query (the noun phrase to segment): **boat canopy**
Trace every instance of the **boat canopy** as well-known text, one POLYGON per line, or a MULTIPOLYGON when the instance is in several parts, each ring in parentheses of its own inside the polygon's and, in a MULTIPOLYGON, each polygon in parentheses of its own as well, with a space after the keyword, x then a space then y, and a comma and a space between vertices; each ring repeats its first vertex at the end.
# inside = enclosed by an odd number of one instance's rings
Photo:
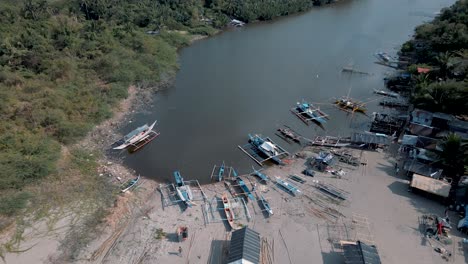
POLYGON ((277 147, 273 144, 271 142, 265 141, 260 147, 267 151, 274 153, 278 152, 277 151, 277 147))
POLYGON ((126 141, 132 138, 136 135, 148 129, 148 125, 146 124, 142 126, 137 128, 125 136, 124 137, 124 141, 126 141))

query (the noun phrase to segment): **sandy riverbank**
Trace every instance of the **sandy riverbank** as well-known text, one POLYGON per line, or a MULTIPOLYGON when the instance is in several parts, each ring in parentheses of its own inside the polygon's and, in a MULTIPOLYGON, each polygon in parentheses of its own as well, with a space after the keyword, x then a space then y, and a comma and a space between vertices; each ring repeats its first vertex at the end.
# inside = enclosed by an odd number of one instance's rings
MULTIPOLYGON (((305 176, 300 174, 317 151, 310 148, 302 152, 304 158, 297 157, 290 160, 290 165, 270 167, 264 171, 268 176, 285 178, 292 174, 301 175, 307 182, 303 184, 296 183, 303 194, 296 197, 289 194, 272 182, 262 185, 254 176, 243 176, 250 188, 255 182, 257 186, 256 196, 261 194, 269 200, 274 212, 274 216, 266 217, 258 203, 249 201, 247 205, 251 220, 243 219, 236 222, 240 226, 246 225, 260 233, 266 247, 262 247, 263 258, 272 260, 264 263, 312 263, 343 263, 344 259, 337 243, 341 240, 354 240, 359 239, 376 245, 383 263, 446 263, 432 248, 437 245, 420 235, 418 217, 424 213, 442 214, 445 208, 436 202, 407 191, 408 187, 405 177, 394 175, 394 161, 390 153, 354 151, 354 155, 359 156, 363 165, 356 167, 340 163, 334 168, 341 168, 347 173, 339 179, 329 173, 318 173, 314 178, 305 176), (314 186, 314 180, 333 185, 349 195, 346 201, 339 201, 319 191, 314 186)), ((230 229, 226 223, 218 220, 207 220, 204 202, 200 201, 196 207, 185 209, 180 205, 163 206, 162 197, 155 184, 149 182, 125 195, 123 199, 138 197, 138 202, 130 206, 131 213, 125 222, 104 238, 89 245, 83 262, 102 263, 224 263, 229 245, 230 229), (181 243, 177 242, 175 231, 178 225, 185 225, 189 227, 189 239, 181 243), (177 250, 180 245, 183 250, 182 258, 177 255, 177 250), (158 233, 166 233, 163 238, 158 233)), ((465 263, 464 251, 460 235, 455 231, 452 235, 454 243, 447 248, 454 253, 453 263, 465 263)), ((222 183, 203 186, 208 202, 228 191, 222 183)), ((216 218, 222 218, 223 211, 213 213, 216 218)))

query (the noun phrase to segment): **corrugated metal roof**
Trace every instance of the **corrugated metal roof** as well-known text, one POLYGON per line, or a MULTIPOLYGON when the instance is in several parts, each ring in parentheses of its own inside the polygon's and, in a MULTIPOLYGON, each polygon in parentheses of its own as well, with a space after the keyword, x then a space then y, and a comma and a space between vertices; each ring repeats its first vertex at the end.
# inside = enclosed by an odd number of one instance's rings
POLYGON ((433 113, 419 109, 415 109, 411 114, 411 121, 415 123, 423 125, 430 126, 432 122, 433 113))
POLYGON ((229 252, 228 263, 232 263, 242 259, 249 261, 249 262, 258 264, 260 257, 260 237, 258 233, 248 227, 244 227, 244 228, 237 230, 232 233, 229 252))
POLYGON ((413 177, 411 183, 411 187, 415 188, 434 194, 444 197, 448 197, 451 188, 451 184, 445 181, 435 179, 417 174, 413 174, 413 177))
POLYGON ((353 133, 351 137, 351 141, 355 143, 364 143, 371 144, 369 143, 378 144, 389 145, 390 143, 390 139, 388 136, 381 134, 367 132, 369 133, 353 133))
POLYGON ((367 245, 359 241, 354 244, 347 243, 343 245, 344 256, 346 264, 382 264, 378 253, 376 247, 367 245))

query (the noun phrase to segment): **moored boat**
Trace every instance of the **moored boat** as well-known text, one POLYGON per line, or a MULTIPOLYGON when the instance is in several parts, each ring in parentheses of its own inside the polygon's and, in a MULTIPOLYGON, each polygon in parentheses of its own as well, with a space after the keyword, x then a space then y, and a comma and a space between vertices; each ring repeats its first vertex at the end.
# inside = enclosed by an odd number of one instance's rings
POLYGON ((244 192, 244 193, 250 200, 254 201, 255 199, 253 195, 250 190, 245 183, 240 177, 237 177, 236 180, 239 186, 244 192))
POLYGON ((277 131, 279 131, 284 138, 292 140, 299 143, 300 141, 300 136, 296 135, 291 129, 285 128, 278 128, 277 131))
POLYGON ((134 179, 130 180, 126 183, 124 184, 122 189, 121 192, 124 193, 126 192, 135 186, 138 182, 140 178, 140 175, 138 175, 138 177, 134 179))
POLYGON ((268 201, 261 195, 260 198, 260 200, 263 206, 265 211, 267 212, 269 216, 273 215, 273 211, 268 201))
POLYGON ((324 113, 318 108, 313 105, 313 104, 305 102, 301 102, 303 103, 297 103, 296 110, 298 113, 306 117, 307 120, 315 121, 321 124, 322 124, 326 123, 327 115, 324 113))
POLYGON ((226 217, 227 220, 229 224, 232 229, 236 229, 234 223, 235 215, 231 207, 228 197, 226 193, 225 192, 222 196, 222 199, 224 210, 226 217))
POLYGON ((149 126, 146 124, 142 126, 137 128, 126 135, 120 140, 115 143, 119 145, 113 148, 114 149, 119 150, 124 149, 132 145, 142 141, 149 137, 150 137, 151 134, 158 134, 152 130, 155 125, 157 122, 156 120, 154 123, 149 126))
POLYGON ((357 112, 365 113, 368 110, 365 108, 365 104, 360 102, 354 101, 353 100, 349 98, 344 97, 336 100, 335 103, 339 108, 346 111, 357 112))
POLYGON ((276 177, 276 182, 281 186, 284 188, 292 194, 296 196, 297 195, 301 193, 301 191, 295 186, 288 182, 283 180, 279 177, 276 177))
POLYGON ((181 201, 183 201, 188 207, 192 207, 192 203, 191 200, 193 199, 193 195, 191 190, 189 186, 185 184, 185 183, 179 171, 175 171, 174 174, 175 179, 176 183, 176 191, 181 201))
POLYGON ((225 169, 225 164, 224 161, 220 167, 218 174, 218 181, 220 182, 222 180, 225 169))
POLYGON ((390 92, 382 90, 378 90, 374 89, 374 93, 377 94, 389 97, 398 98, 399 96, 399 94, 398 93, 390 92))
POLYGON ((268 138, 264 139, 257 135, 253 136, 249 134, 249 143, 256 147, 259 151, 278 164, 282 164, 282 163, 281 159, 277 156, 281 154, 281 150, 274 143, 269 140, 268 139, 268 138))
POLYGON ((264 174, 252 167, 254 171, 252 174, 260 178, 260 180, 264 182, 265 183, 267 183, 268 179, 269 180, 268 176, 264 174))

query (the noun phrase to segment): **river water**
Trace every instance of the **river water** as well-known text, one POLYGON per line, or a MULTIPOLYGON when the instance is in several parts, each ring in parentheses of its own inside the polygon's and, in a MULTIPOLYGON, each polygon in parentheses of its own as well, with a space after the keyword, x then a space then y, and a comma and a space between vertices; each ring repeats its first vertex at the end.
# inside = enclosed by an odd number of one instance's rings
POLYGON ((350 115, 337 109, 331 104, 332 98, 346 95, 368 103, 368 112, 381 111, 377 104, 377 96, 372 94, 373 89, 384 89, 383 78, 393 70, 376 64, 373 54, 378 51, 385 51, 394 56, 401 44, 410 38, 416 25, 432 19, 441 8, 452 4, 454 0, 346 0, 333 5, 317 8, 302 14, 279 19, 273 22, 259 23, 242 28, 233 29, 211 38, 198 42, 180 51, 180 68, 174 86, 157 94, 150 113, 138 113, 133 116, 133 122, 122 129, 122 134, 132 130, 137 126, 158 120, 157 130, 162 134, 152 142, 134 154, 122 153, 125 164, 143 176, 162 181, 172 180, 172 171, 180 170, 185 179, 197 179, 202 183, 208 183, 213 165, 223 162, 233 166, 242 174, 248 172, 256 163, 239 150, 236 146, 247 144, 247 133, 258 133, 269 137, 291 152, 298 150, 299 145, 290 145, 274 135, 276 129, 283 124, 288 125, 306 137, 311 138, 317 135, 335 135, 348 136, 351 130, 364 128, 369 122, 369 118, 358 114, 350 115), (324 130, 313 124, 308 127, 288 110, 303 99, 316 103, 331 117, 324 130), (349 65, 372 75, 350 75, 341 72, 342 67, 349 65))

